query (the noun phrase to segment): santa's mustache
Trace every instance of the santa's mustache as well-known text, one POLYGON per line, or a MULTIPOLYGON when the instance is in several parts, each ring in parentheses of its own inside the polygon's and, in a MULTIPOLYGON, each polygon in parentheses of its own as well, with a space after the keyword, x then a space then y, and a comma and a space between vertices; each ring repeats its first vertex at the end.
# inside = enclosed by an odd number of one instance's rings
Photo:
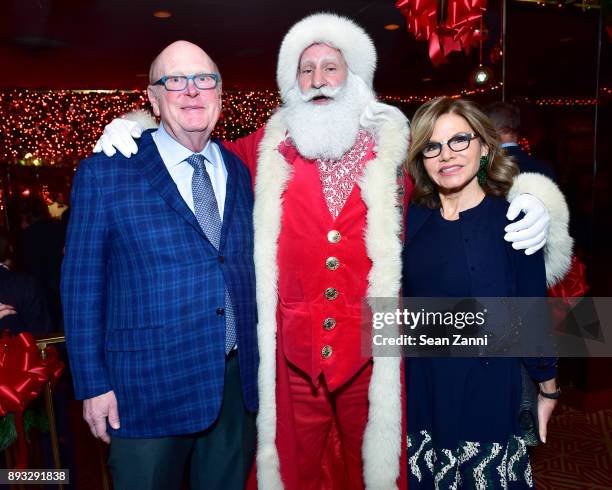
POLYGON ((323 86, 323 87, 311 89, 305 92, 300 92, 301 97, 304 102, 311 102, 314 98, 323 96, 334 100, 341 90, 342 90, 343 86, 332 88, 334 87, 323 86))

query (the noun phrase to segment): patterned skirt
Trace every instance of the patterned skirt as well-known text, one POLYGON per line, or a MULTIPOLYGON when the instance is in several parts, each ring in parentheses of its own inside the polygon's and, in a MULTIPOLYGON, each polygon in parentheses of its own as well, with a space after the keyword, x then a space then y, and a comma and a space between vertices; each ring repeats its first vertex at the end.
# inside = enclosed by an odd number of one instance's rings
POLYGON ((522 438, 516 435, 511 436, 506 441, 482 443, 475 441, 465 441, 452 448, 438 448, 427 430, 407 435, 409 490, 433 489, 438 490, 455 490, 459 489, 480 490, 499 489, 510 490, 534 488, 527 448, 522 438))

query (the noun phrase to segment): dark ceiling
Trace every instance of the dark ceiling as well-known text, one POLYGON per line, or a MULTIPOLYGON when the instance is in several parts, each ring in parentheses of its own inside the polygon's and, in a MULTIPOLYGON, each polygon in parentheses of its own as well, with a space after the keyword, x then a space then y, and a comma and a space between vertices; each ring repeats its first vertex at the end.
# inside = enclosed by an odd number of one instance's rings
MULTIPOLYGON (((4 0, 0 22, 0 58, 4 69, 0 81, 0 88, 25 87, 29 88, 128 89, 145 87, 149 63, 164 46, 177 39, 187 39, 199 44, 217 61, 224 76, 224 88, 275 88, 275 67, 277 51, 283 36, 292 24, 309 13, 328 11, 348 15, 364 26, 374 39, 379 55, 379 65, 375 82, 378 92, 391 94, 454 93, 469 85, 469 75, 478 63, 478 49, 468 55, 452 55, 449 63, 435 69, 429 60, 426 43, 417 41, 405 31, 403 17, 395 7, 393 0, 342 0, 338 1, 242 0, 4 0), (165 19, 156 18, 151 14, 160 9, 171 11, 172 17, 165 19), (402 25, 398 31, 386 31, 383 26, 394 23, 402 25)), ((561 94, 592 95, 595 84, 598 11, 583 12, 573 6, 560 9, 521 4, 511 1, 508 6, 508 85, 520 94, 549 95, 561 94)), ((501 0, 490 0, 486 20, 491 39, 485 44, 485 63, 490 48, 499 37, 501 0)), ((493 67, 500 78, 501 70, 498 65, 493 67)))

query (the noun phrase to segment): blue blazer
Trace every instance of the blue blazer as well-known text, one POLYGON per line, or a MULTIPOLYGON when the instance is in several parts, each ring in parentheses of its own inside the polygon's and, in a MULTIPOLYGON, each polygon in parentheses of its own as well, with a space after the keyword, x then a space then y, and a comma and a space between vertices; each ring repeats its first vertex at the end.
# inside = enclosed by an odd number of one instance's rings
POLYGON ((521 173, 526 172, 539 173, 549 178, 554 182, 556 182, 556 175, 554 169, 546 163, 536 159, 531 156, 519 146, 509 146, 504 148, 504 150, 507 156, 512 157, 519 168, 521 173))
POLYGON ((85 399, 113 390, 117 396, 121 429, 110 432, 116 436, 145 438, 191 433, 207 429, 217 418, 222 400, 225 365, 225 346, 224 287, 228 287, 236 313, 241 384, 246 407, 253 412, 257 409, 256 373, 257 367, 255 284, 253 259, 252 186, 249 171, 239 159, 219 144, 228 174, 223 226, 219 252, 208 240, 165 167, 149 131, 141 137, 138 154, 130 159, 119 156, 109 158, 99 153, 81 162, 73 182, 72 205, 61 283, 67 343, 77 399, 85 399))

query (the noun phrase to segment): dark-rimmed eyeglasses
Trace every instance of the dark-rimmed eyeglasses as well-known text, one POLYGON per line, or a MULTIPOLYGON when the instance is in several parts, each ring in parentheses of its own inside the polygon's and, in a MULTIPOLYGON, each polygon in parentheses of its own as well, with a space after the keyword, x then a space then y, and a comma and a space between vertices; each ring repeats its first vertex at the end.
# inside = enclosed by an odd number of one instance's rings
POLYGON ((219 75, 214 73, 201 73, 187 76, 179 75, 164 76, 151 85, 162 85, 168 91, 181 91, 187 88, 189 80, 192 80, 196 88, 203 90, 208 90, 216 88, 220 79, 219 75))
POLYGON ((459 152, 468 148, 472 140, 479 137, 477 134, 471 133, 461 133, 454 136, 448 140, 439 142, 431 141, 427 143, 421 152, 423 158, 433 158, 439 156, 442 151, 443 145, 447 144, 450 149, 454 152, 459 152))

